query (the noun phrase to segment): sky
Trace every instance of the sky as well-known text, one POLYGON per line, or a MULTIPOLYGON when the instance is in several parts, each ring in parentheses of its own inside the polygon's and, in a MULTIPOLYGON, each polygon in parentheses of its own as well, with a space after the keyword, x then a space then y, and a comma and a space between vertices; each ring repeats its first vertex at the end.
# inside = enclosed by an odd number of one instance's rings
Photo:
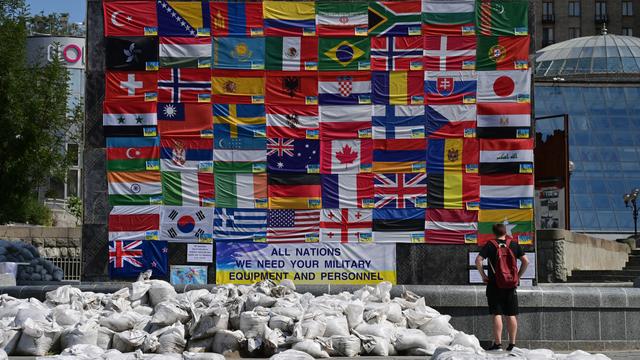
POLYGON ((37 14, 42 11, 47 14, 54 12, 62 13, 64 12, 69 13, 71 22, 84 22, 86 14, 86 0, 27 0, 27 4, 29 5, 31 14, 37 14))

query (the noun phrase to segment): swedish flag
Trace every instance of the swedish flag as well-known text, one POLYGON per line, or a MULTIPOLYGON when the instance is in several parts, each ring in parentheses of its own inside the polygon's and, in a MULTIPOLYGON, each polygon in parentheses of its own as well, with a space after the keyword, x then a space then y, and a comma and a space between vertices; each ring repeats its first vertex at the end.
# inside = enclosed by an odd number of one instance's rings
POLYGON ((369 38, 359 38, 319 38, 319 71, 362 70, 370 70, 370 42, 369 38))

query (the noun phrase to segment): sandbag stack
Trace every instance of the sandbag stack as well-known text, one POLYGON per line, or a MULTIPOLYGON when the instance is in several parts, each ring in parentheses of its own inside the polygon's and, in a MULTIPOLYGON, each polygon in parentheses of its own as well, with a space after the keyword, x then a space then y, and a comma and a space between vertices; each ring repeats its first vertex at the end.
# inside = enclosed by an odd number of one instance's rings
POLYGON ((38 250, 33 246, 29 244, 17 241, 0 240, 0 262, 4 262, 27 263, 18 267, 17 281, 61 281, 64 275, 63 270, 56 266, 51 262, 40 257, 38 250))

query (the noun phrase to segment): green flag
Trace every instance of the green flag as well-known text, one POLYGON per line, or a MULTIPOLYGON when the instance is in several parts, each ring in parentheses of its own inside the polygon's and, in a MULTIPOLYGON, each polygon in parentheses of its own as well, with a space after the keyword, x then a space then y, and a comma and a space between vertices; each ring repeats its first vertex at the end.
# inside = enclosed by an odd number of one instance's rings
POLYGON ((256 174, 215 173, 216 203, 216 207, 229 208, 266 208, 268 205, 267 190, 267 178, 266 173, 256 174))
POLYGON ((214 193, 213 174, 209 173, 194 172, 162 171, 162 190, 165 205, 180 206, 214 206, 214 193))
POLYGON ((490 36, 516 36, 528 34, 528 0, 482 0, 476 2, 477 11, 476 12, 476 26, 481 35, 490 36))
POLYGON ((367 37, 352 37, 348 38, 319 38, 319 71, 325 71, 358 70, 370 70, 370 39, 367 37))

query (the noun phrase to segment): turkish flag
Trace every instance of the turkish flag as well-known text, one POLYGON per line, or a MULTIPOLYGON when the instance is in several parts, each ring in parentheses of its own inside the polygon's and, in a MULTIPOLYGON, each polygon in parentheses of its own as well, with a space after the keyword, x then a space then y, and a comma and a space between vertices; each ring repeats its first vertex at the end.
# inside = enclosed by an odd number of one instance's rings
POLYGON ((155 1, 130 1, 124 2, 121 1, 117 2, 106 2, 104 5, 104 30, 105 36, 134 36, 157 35, 157 26, 158 28, 156 6, 155 1))
POLYGON ((132 100, 153 101, 157 101, 158 76, 157 72, 133 71, 129 72, 123 71, 106 71, 106 85, 105 96, 106 100, 132 100))

